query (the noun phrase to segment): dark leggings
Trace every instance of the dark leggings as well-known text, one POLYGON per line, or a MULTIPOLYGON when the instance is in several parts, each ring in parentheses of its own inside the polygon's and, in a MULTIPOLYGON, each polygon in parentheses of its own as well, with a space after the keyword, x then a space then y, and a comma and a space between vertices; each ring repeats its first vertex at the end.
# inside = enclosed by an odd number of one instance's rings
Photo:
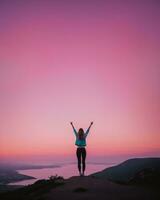
POLYGON ((81 161, 82 159, 83 171, 84 173, 85 169, 85 163, 86 155, 86 151, 85 147, 83 148, 77 148, 76 155, 77 155, 78 163, 78 168, 80 173, 81 171, 81 161))

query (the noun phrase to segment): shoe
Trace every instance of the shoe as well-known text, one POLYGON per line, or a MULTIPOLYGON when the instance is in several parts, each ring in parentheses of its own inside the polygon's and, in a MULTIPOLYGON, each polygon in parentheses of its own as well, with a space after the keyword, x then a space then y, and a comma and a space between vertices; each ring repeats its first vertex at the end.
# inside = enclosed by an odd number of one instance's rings
POLYGON ((83 171, 82 176, 84 177, 85 176, 83 171))

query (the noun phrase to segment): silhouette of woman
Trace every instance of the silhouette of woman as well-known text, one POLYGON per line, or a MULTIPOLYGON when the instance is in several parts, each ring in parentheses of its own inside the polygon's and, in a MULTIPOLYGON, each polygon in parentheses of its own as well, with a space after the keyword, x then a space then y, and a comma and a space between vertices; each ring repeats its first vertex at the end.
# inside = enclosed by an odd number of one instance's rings
POLYGON ((86 138, 93 123, 92 121, 89 127, 85 133, 84 131, 81 127, 78 132, 76 130, 72 122, 70 122, 71 125, 75 134, 76 138, 75 144, 77 147, 76 156, 77 154, 78 164, 78 168, 80 176, 84 176, 85 169, 86 167, 85 163, 86 155, 86 147, 85 149, 86 143, 86 138), (81 159, 82 161, 82 169, 81 166, 81 159))

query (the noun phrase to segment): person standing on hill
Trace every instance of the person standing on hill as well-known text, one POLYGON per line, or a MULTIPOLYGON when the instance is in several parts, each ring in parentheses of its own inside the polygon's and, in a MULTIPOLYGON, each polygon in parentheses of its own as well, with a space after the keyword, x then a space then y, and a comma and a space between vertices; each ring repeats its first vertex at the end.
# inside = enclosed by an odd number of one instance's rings
POLYGON ((71 125, 73 129, 74 133, 76 137, 75 145, 77 146, 76 154, 77 156, 78 164, 78 168, 80 176, 84 176, 84 174, 86 166, 85 162, 86 158, 86 147, 85 149, 86 143, 86 138, 89 132, 91 127, 93 124, 93 123, 92 121, 89 127, 86 131, 85 133, 81 127, 78 132, 76 130, 73 124, 73 122, 70 122, 71 125), (81 166, 81 160, 82 162, 82 169, 81 166))

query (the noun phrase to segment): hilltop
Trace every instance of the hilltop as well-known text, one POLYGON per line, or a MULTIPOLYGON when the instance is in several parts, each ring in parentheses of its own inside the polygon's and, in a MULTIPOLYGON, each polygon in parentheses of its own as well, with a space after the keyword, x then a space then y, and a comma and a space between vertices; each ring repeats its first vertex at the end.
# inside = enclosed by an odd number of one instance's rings
POLYGON ((95 173, 90 176, 93 176, 99 178, 103 178, 111 181, 125 184, 130 183, 137 182, 138 180, 145 183, 146 181, 151 184, 152 182, 152 184, 156 181, 157 183, 160 179, 160 158, 133 158, 135 159, 130 159, 123 162, 118 165, 108 168, 105 169, 100 172, 95 173))
MULTIPOLYGON (((158 164, 154 163, 159 163, 159 159, 155 158, 150 159, 132 159, 124 162, 114 167, 106 169, 100 172, 93 174, 89 176, 81 177, 75 176, 68 179, 63 179, 63 177, 52 177, 48 180, 40 180, 33 184, 16 190, 5 193, 0 194, 0 199, 3 200, 52 200, 56 199, 63 200, 69 199, 70 200, 78 200, 82 199, 87 200, 97 200, 97 198, 104 200, 115 200, 119 199, 128 200, 138 200, 136 199, 145 200, 151 200, 149 199, 160 200, 159 183, 159 170, 158 164), (123 176, 130 174, 130 169, 132 169, 132 179, 124 179, 127 180, 131 180, 133 181, 122 182, 114 181, 109 180, 106 175, 105 177, 103 172, 111 171, 112 168, 112 175, 117 176, 113 174, 115 169, 120 172, 118 173, 123 173, 123 176), (143 176, 138 174, 140 168, 140 172, 144 171, 143 176), (145 172, 146 169, 151 169, 147 167, 151 167, 152 171, 145 172), (139 178, 142 178, 143 182, 139 182, 139 178), (148 176, 150 181, 148 183, 148 176), (144 165, 141 163, 147 163, 144 165), (121 170, 124 168, 126 170, 121 170)), ((119 174, 115 171, 117 175, 119 174)))

